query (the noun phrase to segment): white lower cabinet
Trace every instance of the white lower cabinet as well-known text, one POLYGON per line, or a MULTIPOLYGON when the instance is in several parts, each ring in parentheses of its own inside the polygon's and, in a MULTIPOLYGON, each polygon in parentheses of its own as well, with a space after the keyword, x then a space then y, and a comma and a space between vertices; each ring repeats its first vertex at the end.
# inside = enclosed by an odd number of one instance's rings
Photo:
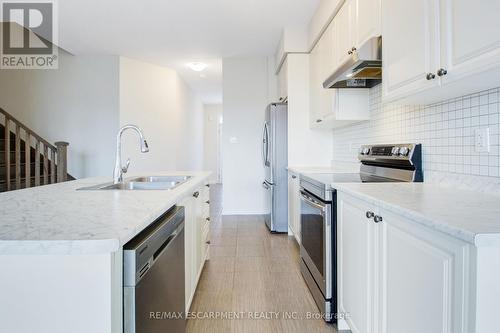
POLYGON ((471 315, 473 310, 470 306, 471 275, 469 256, 472 246, 464 242, 416 223, 343 193, 338 194, 338 253, 339 257, 338 278, 339 312, 346 314, 346 321, 353 333, 398 333, 402 332, 409 333, 432 332, 467 333, 474 331, 471 315), (377 223, 368 215, 382 220, 377 223))
POLYGON ((289 228, 292 233, 299 244, 300 244, 301 240, 300 231, 301 233, 300 226, 300 182, 299 175, 293 172, 288 172, 288 205, 289 211, 288 215, 289 223, 289 228))
POLYGON ((375 247, 374 224, 367 221, 366 216, 366 211, 374 211, 375 209, 358 200, 346 200, 343 194, 338 194, 337 214, 338 222, 337 226, 338 272, 338 310, 341 315, 345 314, 348 325, 354 333, 369 333, 374 332, 374 288, 375 278, 374 265, 375 255, 374 251, 375 247))
POLYGON ((208 248, 209 208, 209 195, 208 186, 204 185, 193 192, 190 196, 183 199, 178 205, 185 207, 185 293, 186 311, 189 311, 190 306, 206 259, 208 259, 208 248))

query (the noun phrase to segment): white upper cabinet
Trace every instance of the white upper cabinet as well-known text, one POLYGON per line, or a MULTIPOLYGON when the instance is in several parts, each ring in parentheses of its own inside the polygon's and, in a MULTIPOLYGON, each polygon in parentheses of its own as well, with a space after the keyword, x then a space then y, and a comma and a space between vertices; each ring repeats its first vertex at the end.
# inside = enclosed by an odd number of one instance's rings
POLYGON ((415 1, 411 0, 384 0, 382 7, 382 17, 384 18, 382 23, 383 47, 383 91, 385 100, 393 100, 420 91, 438 86, 439 82, 435 73, 439 52, 439 41, 436 35, 438 21, 437 14, 438 3, 434 0, 415 1))
POLYGON ((403 0, 384 0, 382 7, 383 63, 383 102, 399 101, 406 103, 425 104, 460 96, 482 90, 500 86, 500 21, 497 16, 500 11, 500 1, 491 0, 479 2, 467 0, 425 0, 421 1, 403 0))
POLYGON ((278 96, 279 102, 283 102, 287 100, 288 96, 288 62, 286 57, 285 60, 282 65, 278 74, 278 96))
POLYGON ((500 66, 500 1, 494 0, 476 2, 468 0, 441 0, 441 68, 447 73, 441 72, 444 84, 463 78, 471 74, 484 71, 490 68, 500 66))
POLYGON ((323 88, 323 83, 329 73, 326 68, 331 65, 331 60, 328 56, 331 50, 331 45, 327 29, 314 48, 311 52, 310 57, 310 123, 311 127, 315 127, 315 124, 320 123, 325 113, 329 113, 332 107, 332 90, 323 88))
POLYGON ((335 24, 334 44, 336 56, 334 61, 336 66, 339 66, 350 58, 354 47, 355 49, 356 25, 356 0, 347 0, 336 15, 332 24, 335 24))
POLYGON ((381 20, 381 7, 380 0, 347 0, 334 18, 335 30, 334 40, 335 44, 335 55, 334 62, 337 67, 350 58, 352 53, 372 37, 380 36, 381 32, 380 22, 381 20))
POLYGON ((369 119, 369 89, 323 89, 323 82, 351 57, 353 52, 369 39, 380 35, 380 0, 347 0, 342 6, 332 21, 323 33, 310 55, 310 127, 318 129, 329 129, 344 126, 369 119))
POLYGON ((381 34, 381 4, 380 0, 356 0, 356 16, 355 43, 358 47, 373 37, 380 36, 381 34))

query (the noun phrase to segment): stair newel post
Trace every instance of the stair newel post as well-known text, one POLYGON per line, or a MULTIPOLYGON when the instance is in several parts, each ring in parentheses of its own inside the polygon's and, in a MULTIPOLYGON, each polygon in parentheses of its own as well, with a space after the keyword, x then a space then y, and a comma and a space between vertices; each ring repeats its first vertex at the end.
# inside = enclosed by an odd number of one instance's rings
POLYGON ((57 182, 63 182, 67 180, 67 147, 69 144, 68 142, 64 142, 60 141, 62 142, 55 142, 55 144, 57 148, 57 182))
POLYGON ((57 183, 56 182, 56 160, 56 151, 53 149, 51 149, 50 168, 50 180, 51 184, 57 183))

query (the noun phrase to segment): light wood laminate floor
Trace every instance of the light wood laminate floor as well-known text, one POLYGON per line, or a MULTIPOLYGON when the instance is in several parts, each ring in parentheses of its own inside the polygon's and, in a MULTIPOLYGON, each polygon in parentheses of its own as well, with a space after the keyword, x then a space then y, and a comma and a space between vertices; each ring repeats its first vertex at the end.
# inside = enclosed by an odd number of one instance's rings
POLYGON ((286 235, 270 234, 261 216, 221 216, 221 185, 211 186, 211 231, 210 260, 206 262, 190 311, 192 315, 196 314, 197 318, 188 320, 187 333, 264 332, 295 332, 299 333, 322 332, 335 332, 333 326, 325 323, 322 319, 307 319, 307 314, 318 314, 319 311, 300 273, 299 266, 299 249, 297 243, 286 235), (231 314, 240 318, 226 319, 214 317, 231 314))

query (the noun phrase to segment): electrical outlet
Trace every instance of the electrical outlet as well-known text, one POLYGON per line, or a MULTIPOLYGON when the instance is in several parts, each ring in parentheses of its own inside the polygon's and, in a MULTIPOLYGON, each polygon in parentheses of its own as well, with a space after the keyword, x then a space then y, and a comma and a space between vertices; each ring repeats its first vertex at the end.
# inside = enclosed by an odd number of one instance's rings
POLYGON ((475 139, 474 143, 476 152, 489 152, 490 150, 490 141, 489 128, 480 128, 475 130, 475 139))

